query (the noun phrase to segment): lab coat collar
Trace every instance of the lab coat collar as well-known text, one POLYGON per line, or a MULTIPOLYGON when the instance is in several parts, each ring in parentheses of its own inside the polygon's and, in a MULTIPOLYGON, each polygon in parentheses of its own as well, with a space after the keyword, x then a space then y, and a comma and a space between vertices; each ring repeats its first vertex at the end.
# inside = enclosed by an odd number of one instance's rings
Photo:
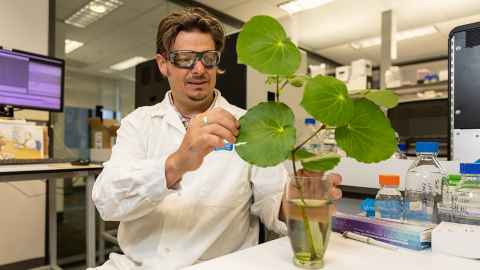
MULTIPOLYGON (((174 106, 170 103, 169 96, 172 93, 170 89, 165 95, 164 99, 159 103, 153 106, 153 109, 151 113, 151 118, 158 117, 165 117, 168 123, 181 131, 185 132, 185 128, 182 123, 178 114, 174 106)), ((227 109, 231 106, 226 99, 222 97, 220 91, 214 88, 216 95, 215 103, 213 108, 219 107, 227 109)))

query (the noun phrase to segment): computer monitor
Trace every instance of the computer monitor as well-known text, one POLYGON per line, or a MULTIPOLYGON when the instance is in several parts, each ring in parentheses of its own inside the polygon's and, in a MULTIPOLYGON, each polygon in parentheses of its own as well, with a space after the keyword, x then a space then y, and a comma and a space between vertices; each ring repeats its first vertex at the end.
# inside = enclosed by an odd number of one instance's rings
POLYGON ((54 111, 58 112, 63 110, 64 74, 65 65, 63 60, 22 51, 14 50, 12 51, 0 49, 0 107, 5 106, 11 106, 19 108, 23 108, 43 110, 54 111))

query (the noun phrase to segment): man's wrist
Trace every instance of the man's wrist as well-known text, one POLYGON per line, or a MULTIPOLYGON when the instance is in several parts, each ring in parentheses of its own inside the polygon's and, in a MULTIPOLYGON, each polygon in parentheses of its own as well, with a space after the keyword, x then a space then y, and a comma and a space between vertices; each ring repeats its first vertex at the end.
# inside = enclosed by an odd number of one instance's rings
POLYGON ((178 158, 178 154, 176 153, 172 153, 167 159, 165 163, 165 174, 167 186, 167 188, 170 188, 176 185, 181 179, 184 173, 179 166, 178 158))

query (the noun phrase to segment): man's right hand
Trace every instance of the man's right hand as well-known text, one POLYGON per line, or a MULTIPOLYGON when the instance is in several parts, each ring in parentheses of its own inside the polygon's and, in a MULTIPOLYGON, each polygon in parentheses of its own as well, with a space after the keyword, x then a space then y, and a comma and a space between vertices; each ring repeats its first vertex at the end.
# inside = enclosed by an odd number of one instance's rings
POLYGON ((186 172, 198 169, 201 165, 205 156, 214 150, 215 148, 224 146, 224 140, 234 144, 239 131, 239 122, 232 114, 221 108, 215 108, 209 111, 198 115, 191 120, 185 136, 178 150, 169 156, 166 161, 165 172, 168 187, 171 187, 179 181, 186 172))

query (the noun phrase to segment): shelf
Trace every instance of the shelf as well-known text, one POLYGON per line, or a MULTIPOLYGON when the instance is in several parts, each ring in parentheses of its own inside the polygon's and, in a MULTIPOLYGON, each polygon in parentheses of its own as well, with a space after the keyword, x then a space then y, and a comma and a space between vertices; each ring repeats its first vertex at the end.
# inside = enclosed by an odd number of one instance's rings
POLYGON ((392 88, 387 88, 398 94, 418 93, 419 92, 435 90, 436 91, 447 91, 448 89, 448 81, 441 81, 437 82, 424 84, 408 85, 392 88))

